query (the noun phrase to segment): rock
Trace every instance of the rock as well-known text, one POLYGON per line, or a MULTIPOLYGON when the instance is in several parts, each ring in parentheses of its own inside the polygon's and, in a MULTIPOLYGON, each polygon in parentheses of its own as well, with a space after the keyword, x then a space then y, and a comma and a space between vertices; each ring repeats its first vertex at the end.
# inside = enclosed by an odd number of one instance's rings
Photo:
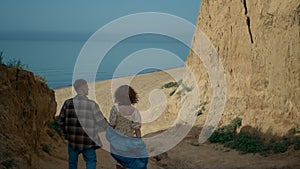
MULTIPOLYGON (((0 153, 6 153, 13 157, 21 157, 30 164, 30 154, 37 152, 37 148, 39 144, 39 140, 42 133, 44 133, 48 123, 54 116, 56 112, 56 103, 54 93, 54 91, 49 89, 43 80, 32 73, 28 71, 14 68, 9 68, 4 65, 0 65, 0 91, 1 95, 0 100, 0 140, 1 144, 0 149, 0 153)), ((0 156, 1 161, 2 156, 0 156)))
MULTIPOLYGON (((273 0, 269 1, 257 0, 221 0, 215 1, 207 0, 203 0, 201 6, 201 11, 199 15, 196 27, 196 32, 191 47, 196 50, 199 49, 199 44, 195 43, 197 39, 197 32, 203 31, 209 38, 217 52, 225 70, 225 75, 227 88, 225 110, 221 120, 221 124, 227 124, 237 116, 243 119, 242 126, 250 126, 264 133, 280 136, 285 135, 292 129, 298 129, 300 125, 300 31, 300 0, 295 0, 277 1, 273 0)), ((205 100, 211 100, 211 90, 209 78, 206 70, 201 61, 193 50, 191 50, 187 60, 187 64, 192 70, 196 77, 201 98, 205 100)))

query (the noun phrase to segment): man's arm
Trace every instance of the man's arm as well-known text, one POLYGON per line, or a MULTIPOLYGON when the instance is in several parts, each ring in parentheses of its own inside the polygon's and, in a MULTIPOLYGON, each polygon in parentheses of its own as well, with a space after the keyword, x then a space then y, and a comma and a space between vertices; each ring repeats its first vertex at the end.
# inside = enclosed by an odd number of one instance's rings
POLYGON ((107 119, 105 118, 98 105, 98 104, 95 103, 95 107, 93 111, 95 120, 96 121, 96 125, 102 127, 103 129, 107 129, 106 128, 108 125, 107 119))

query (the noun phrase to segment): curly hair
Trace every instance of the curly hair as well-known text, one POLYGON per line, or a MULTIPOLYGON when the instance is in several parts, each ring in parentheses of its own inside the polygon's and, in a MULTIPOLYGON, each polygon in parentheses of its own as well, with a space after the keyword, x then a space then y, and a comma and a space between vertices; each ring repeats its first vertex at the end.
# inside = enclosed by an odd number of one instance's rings
POLYGON ((114 95, 115 99, 115 102, 121 105, 127 105, 134 104, 138 103, 139 99, 138 100, 138 96, 136 92, 131 86, 127 85, 123 85, 121 86, 116 90, 114 95))

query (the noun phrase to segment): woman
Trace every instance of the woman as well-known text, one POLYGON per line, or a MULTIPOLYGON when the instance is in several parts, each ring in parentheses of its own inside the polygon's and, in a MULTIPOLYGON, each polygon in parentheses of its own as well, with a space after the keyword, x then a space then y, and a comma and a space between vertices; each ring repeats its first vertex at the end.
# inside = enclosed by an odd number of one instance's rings
POLYGON ((111 154, 117 162, 116 169, 133 168, 137 169, 140 168, 146 169, 148 160, 144 143, 141 138, 141 116, 139 110, 132 106, 138 102, 138 96, 134 89, 130 86, 126 85, 121 85, 116 91, 114 95, 115 99, 115 105, 111 109, 109 121, 112 128, 118 132, 114 135, 119 135, 117 139, 115 136, 115 140, 120 141, 114 145, 111 141, 111 154))

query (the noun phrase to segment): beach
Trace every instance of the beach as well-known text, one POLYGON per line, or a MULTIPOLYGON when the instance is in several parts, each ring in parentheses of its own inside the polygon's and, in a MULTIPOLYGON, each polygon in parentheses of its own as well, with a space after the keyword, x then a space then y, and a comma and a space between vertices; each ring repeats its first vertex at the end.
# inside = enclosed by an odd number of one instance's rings
MULTIPOLYGON (((176 110, 167 105, 177 104, 171 102, 174 100, 163 100, 159 103, 157 103, 157 99, 163 98, 162 93, 167 98, 172 89, 162 89, 163 85, 170 82, 175 82, 181 79, 185 72, 185 67, 180 67, 178 68, 144 74, 140 74, 133 76, 123 77, 110 80, 99 81, 94 83, 89 83, 89 89, 90 87, 89 95, 91 95, 90 99, 94 98, 99 105, 102 112, 106 118, 110 118, 109 117, 110 110, 113 105, 113 92, 117 86, 128 83, 135 89, 138 94, 139 98, 139 103, 134 106, 140 110, 142 117, 145 117, 148 123, 144 124, 142 128, 142 133, 143 135, 169 128, 173 125, 173 123, 176 118, 177 114, 176 110), (155 112, 151 111, 151 104, 161 104, 165 111, 160 111, 159 115, 155 112), (156 93, 159 97, 154 97, 156 93), (174 112, 169 112, 171 108, 174 112), (148 97, 153 93, 152 97, 148 97), (151 121, 148 120, 150 117, 151 121), (93 88, 92 86, 96 86, 93 88)), ((64 87, 66 88, 55 89, 55 95, 57 103, 57 111, 56 116, 58 116, 62 105, 65 100, 75 95, 74 90, 72 94, 72 87, 64 87)))

